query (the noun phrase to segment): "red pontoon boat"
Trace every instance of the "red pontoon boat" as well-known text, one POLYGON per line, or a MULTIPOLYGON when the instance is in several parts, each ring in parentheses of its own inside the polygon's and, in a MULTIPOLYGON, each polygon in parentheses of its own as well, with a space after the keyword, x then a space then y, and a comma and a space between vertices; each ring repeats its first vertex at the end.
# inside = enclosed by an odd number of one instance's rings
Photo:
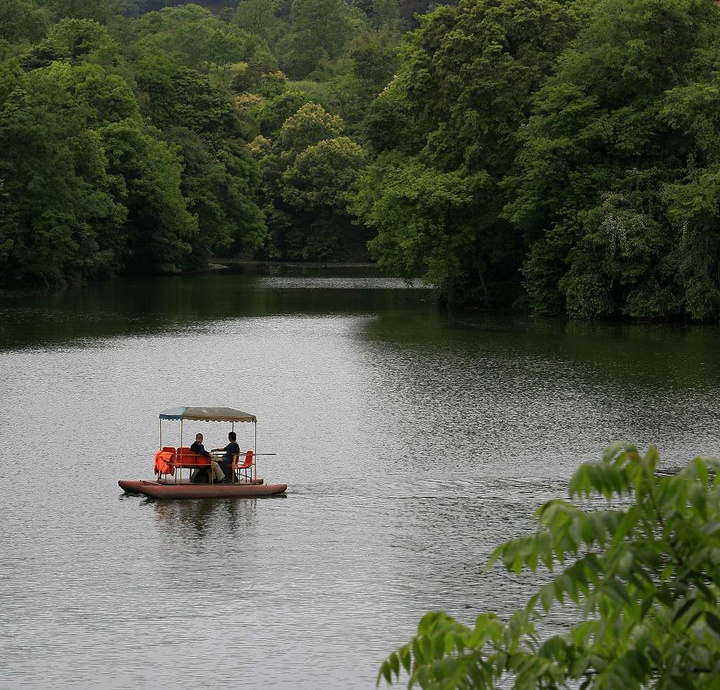
POLYGON ((256 476, 257 440, 257 420, 255 416, 232 408, 224 407, 180 407, 160 412, 160 448, 155 455, 154 469, 157 480, 119 480, 118 485, 127 492, 140 493, 153 498, 170 499, 239 497, 256 497, 283 494, 287 488, 287 484, 266 484, 256 476), (184 421, 231 422, 231 430, 235 431, 235 423, 253 423, 254 448, 233 457, 232 467, 232 482, 217 483, 213 481, 212 463, 213 458, 193 453, 190 448, 183 446, 183 425, 184 421), (164 420, 180 421, 180 447, 163 446, 162 424, 164 420), (196 483, 192 481, 184 481, 183 472, 186 468, 193 472, 204 471, 208 476, 208 483, 196 483))

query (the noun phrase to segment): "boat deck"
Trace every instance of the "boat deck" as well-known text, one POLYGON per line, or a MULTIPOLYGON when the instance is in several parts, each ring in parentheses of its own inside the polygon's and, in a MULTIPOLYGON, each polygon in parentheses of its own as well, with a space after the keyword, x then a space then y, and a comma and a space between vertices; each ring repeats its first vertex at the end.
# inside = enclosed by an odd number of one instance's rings
POLYGON ((270 496, 283 494, 287 489, 287 484, 264 484, 261 479, 251 483, 217 484, 205 484, 181 483, 172 481, 120 480, 117 484, 128 493, 140 493, 152 498, 167 499, 220 498, 230 497, 247 498, 270 496))

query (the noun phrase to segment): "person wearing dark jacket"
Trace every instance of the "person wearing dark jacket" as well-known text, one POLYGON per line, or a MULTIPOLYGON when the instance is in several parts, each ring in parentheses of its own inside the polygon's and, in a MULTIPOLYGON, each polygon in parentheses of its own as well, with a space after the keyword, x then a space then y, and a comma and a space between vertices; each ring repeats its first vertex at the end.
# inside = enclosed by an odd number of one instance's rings
MULTIPOLYGON (((191 445, 190 450, 197 456, 206 457, 210 458, 210 453, 204 448, 203 441, 203 434, 197 433, 195 442, 191 445)), ((212 466, 215 482, 223 483, 225 476, 223 470, 217 462, 212 461, 212 466)), ((197 476, 200 471, 196 469, 191 476, 191 481, 196 480, 197 482, 197 476)))
POLYGON ((214 450, 211 452, 219 452, 223 450, 224 454, 219 462, 227 482, 232 480, 232 465, 234 460, 236 459, 240 452, 239 446, 236 441, 236 433, 232 430, 228 435, 229 443, 223 448, 212 449, 214 450))

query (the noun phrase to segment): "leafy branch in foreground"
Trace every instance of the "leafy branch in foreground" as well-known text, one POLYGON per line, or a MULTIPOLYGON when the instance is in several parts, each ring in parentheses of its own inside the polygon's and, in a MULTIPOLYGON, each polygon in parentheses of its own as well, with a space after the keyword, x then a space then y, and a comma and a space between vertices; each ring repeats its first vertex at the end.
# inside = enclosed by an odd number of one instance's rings
POLYGON ((460 623, 444 612, 427 613, 419 623, 417 636, 383 662, 377 679, 391 684, 404 671, 410 676, 408 685, 431 689, 516 687, 520 688, 704 688, 717 686, 720 669, 720 621, 718 601, 720 578, 720 460, 699 457, 674 476, 657 475, 658 453, 654 446, 642 457, 634 446, 616 443, 605 451, 602 462, 583 464, 572 477, 569 489, 570 498, 606 497, 608 505, 606 510, 585 510, 565 500, 549 500, 537 513, 539 532, 509 542, 495 549, 487 568, 500 559, 507 569, 519 574, 526 567, 535 573, 542 564, 553 578, 505 623, 492 613, 479 615, 473 628, 460 623), (579 622, 562 634, 541 639, 534 625, 553 605, 574 602, 579 622))

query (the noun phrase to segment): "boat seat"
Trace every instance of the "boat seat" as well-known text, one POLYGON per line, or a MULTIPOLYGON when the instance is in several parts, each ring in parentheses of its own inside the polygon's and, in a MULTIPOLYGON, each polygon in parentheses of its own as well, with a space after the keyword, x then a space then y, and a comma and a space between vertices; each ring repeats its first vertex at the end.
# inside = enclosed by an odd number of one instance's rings
MULTIPOLYGON (((173 465, 178 469, 181 484, 182 482, 182 470, 187 469, 185 468, 194 470, 211 466, 212 458, 203 456, 195 453, 188 447, 178 447, 173 465)), ((191 473, 191 478, 194 473, 191 473)))
POLYGON ((253 450, 248 450, 245 454, 244 459, 242 455, 236 455, 232 464, 232 482, 238 481, 241 472, 244 479, 247 482, 252 482, 253 462, 254 454, 253 450))
POLYGON ((211 458, 197 454, 190 450, 190 448, 182 447, 177 449, 176 462, 177 465, 182 465, 182 467, 208 467, 211 463, 211 458))

